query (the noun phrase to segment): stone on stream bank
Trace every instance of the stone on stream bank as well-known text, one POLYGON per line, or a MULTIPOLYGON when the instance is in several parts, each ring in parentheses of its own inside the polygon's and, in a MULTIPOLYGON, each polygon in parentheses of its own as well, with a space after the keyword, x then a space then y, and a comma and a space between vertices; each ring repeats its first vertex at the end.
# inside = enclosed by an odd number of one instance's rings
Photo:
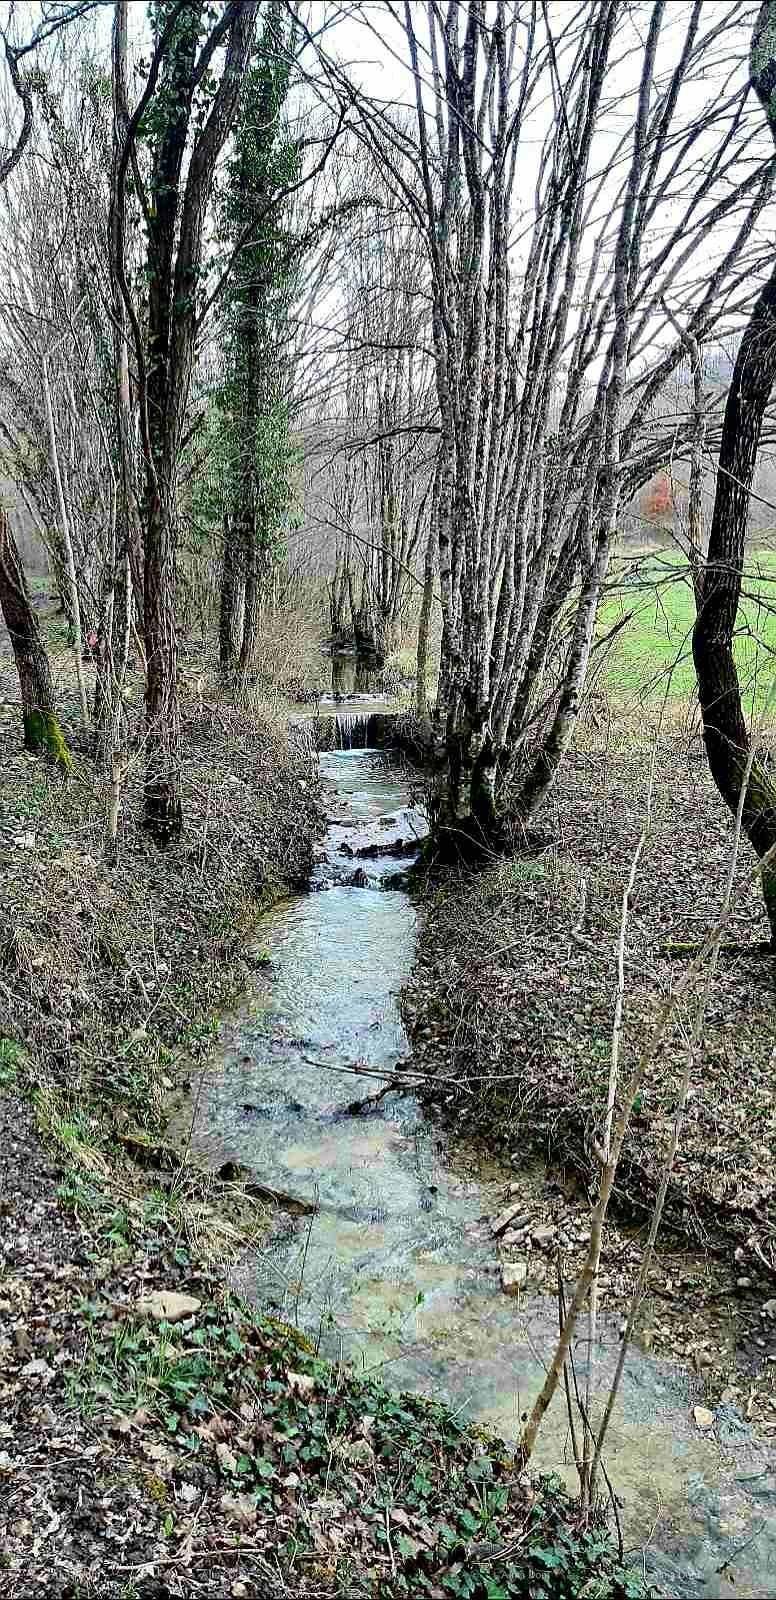
POLYGON ((382 856, 415 854, 429 834, 428 820, 424 812, 415 807, 403 808, 397 816, 384 819, 356 832, 349 831, 339 848, 340 853, 348 857, 375 858, 382 856))
POLYGON ((157 1290, 138 1300, 135 1307, 136 1314, 140 1317, 174 1324, 192 1317, 200 1310, 202 1302, 196 1297, 170 1290, 157 1290))
POLYGON ((528 1267, 526 1261, 518 1261, 513 1263, 503 1265, 501 1271, 501 1282, 504 1293, 509 1296, 516 1296, 525 1284, 528 1276, 528 1267))
POLYGON ((491 1230, 494 1236, 498 1236, 511 1228, 515 1228, 518 1221, 522 1224, 527 1224, 529 1219, 521 1215, 524 1209, 522 1201, 509 1206, 491 1221, 491 1230))

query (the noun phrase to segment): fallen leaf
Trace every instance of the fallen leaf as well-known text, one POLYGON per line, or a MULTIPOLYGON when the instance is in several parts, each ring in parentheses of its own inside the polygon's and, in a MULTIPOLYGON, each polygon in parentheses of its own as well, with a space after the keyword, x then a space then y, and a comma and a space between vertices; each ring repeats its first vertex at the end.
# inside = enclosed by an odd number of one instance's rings
POLYGON ((194 1431, 204 1440, 212 1442, 221 1439, 230 1438, 234 1431, 234 1423, 228 1419, 216 1414, 209 1418, 207 1422, 199 1424, 194 1431))
POLYGON ((246 1493, 234 1495, 225 1492, 220 1501, 220 1507, 226 1518, 242 1527, 247 1528, 255 1526, 257 1518, 256 1506, 252 1497, 246 1493))
POLYGON ((54 1374, 54 1369, 44 1360, 39 1358, 31 1361, 24 1366, 21 1370, 22 1376, 39 1376, 52 1377, 54 1374))
POLYGON ((176 1459, 174 1455, 162 1445, 158 1443, 150 1443, 143 1446, 144 1453, 148 1459, 152 1461, 158 1466, 171 1470, 175 1467, 176 1459))
POLYGON ((390 1509, 390 1522, 400 1527, 409 1527, 411 1524, 411 1519, 405 1510, 400 1507, 390 1509))
POLYGON ((233 1474, 237 1473, 237 1459, 227 1443, 221 1442, 216 1445, 216 1455, 220 1466, 222 1470, 233 1474))
POLYGON ((314 1390, 316 1386, 316 1380, 312 1377, 308 1375, 289 1371, 287 1375, 288 1386, 292 1393, 307 1394, 314 1390))

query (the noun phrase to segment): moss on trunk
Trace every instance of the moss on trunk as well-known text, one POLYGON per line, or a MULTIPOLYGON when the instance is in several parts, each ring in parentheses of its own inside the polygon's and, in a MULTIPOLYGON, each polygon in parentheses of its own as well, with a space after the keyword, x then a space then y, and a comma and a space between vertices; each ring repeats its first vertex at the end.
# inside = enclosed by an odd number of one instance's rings
POLYGON ((23 719, 25 748, 35 753, 48 754, 59 768, 68 773, 72 767, 72 757, 68 748, 57 716, 53 712, 32 708, 25 710, 23 719))

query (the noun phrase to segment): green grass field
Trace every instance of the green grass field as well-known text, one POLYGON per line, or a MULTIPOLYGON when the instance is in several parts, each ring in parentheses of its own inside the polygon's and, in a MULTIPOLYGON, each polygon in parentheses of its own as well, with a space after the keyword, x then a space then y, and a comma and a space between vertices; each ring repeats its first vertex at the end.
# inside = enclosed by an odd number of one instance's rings
MULTIPOLYGON (((614 699, 626 702, 657 702, 668 692, 670 701, 692 698, 696 691, 691 646, 695 606, 689 571, 678 552, 666 551, 621 563, 621 578, 616 575, 599 613, 598 635, 603 638, 623 615, 634 613, 612 644, 598 682, 614 699)), ((771 693, 776 694, 776 550, 759 550, 748 555, 735 649, 742 690, 748 708, 761 711, 771 693)))

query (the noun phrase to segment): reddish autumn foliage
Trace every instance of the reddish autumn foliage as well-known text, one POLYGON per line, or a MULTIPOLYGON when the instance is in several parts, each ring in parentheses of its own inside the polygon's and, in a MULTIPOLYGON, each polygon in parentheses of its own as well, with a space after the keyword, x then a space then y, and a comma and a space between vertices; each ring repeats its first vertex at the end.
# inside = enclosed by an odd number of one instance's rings
POLYGON ((673 511, 673 498, 670 480, 666 472, 659 472, 646 487, 644 498, 644 512, 647 516, 657 518, 666 516, 673 511))

